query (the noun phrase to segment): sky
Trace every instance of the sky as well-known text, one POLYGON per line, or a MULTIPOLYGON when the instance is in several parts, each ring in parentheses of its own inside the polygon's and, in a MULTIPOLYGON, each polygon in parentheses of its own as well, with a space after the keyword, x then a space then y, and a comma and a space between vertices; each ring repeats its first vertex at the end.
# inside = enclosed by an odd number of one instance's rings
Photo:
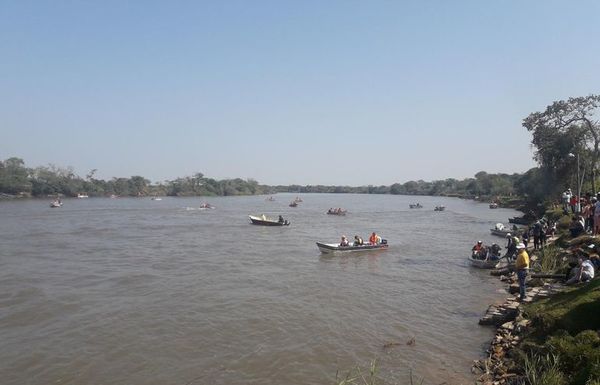
POLYGON ((491 173, 522 173, 535 166, 530 133, 520 124, 529 113, 543 110, 554 101, 600 93, 599 1, 428 1, 312 1, 148 1, 66 1, 0 0, 0 159, 19 156, 29 168, 51 164, 72 168, 82 177, 95 168, 100 179, 141 175, 156 183, 201 172, 212 179, 251 178, 265 184, 388 185, 414 180, 464 179, 480 171, 491 173))

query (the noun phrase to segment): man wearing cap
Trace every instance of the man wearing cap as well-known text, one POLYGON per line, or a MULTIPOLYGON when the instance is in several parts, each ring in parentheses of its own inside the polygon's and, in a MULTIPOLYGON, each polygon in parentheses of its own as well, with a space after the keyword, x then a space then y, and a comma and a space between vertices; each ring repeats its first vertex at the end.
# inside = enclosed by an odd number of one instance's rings
POLYGON ((520 296, 520 301, 524 301, 525 297, 526 284, 525 283, 529 267, 529 257, 524 244, 520 242, 517 246, 518 255, 515 263, 515 267, 517 274, 519 284, 520 296))

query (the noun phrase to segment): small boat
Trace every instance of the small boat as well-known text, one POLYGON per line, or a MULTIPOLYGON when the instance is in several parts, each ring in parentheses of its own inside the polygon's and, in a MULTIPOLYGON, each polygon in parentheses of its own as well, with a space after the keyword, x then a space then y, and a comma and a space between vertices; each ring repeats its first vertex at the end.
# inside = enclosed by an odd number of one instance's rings
POLYGON ((328 215, 332 215, 345 216, 347 212, 347 210, 343 210, 340 208, 336 209, 329 209, 327 212, 328 215))
POLYGON ((498 265, 500 261, 496 259, 497 260, 489 259, 485 259, 483 260, 475 258, 472 256, 468 258, 472 266, 475 267, 483 269, 490 269, 494 268, 498 265))
POLYGON ((499 207, 498 203, 494 202, 493 202, 489 204, 489 208, 492 209, 497 209, 499 207))
POLYGON ((524 217, 513 217, 508 219, 509 223, 524 225, 528 225, 535 221, 534 219, 527 219, 524 217))
POLYGON ((298 205, 299 204, 295 201, 292 201, 289 205, 289 207, 297 207, 298 205))
POLYGON ((494 235, 504 237, 508 234, 517 235, 521 232, 520 229, 513 227, 512 229, 505 226, 501 223, 497 223, 494 228, 490 229, 491 234, 494 235))
POLYGON ((494 243, 489 246, 484 246, 479 242, 477 243, 481 246, 481 249, 477 251, 474 247, 471 254, 469 258, 470 264, 474 267, 485 269, 491 269, 496 267, 500 263, 501 257, 501 248, 498 244, 494 243))
POLYGON ((280 216, 279 220, 275 220, 268 218, 264 215, 260 217, 249 215, 252 224, 256 225, 269 226, 289 226, 290 222, 286 220, 285 220, 280 216))
POLYGON ((202 209, 215 209, 215 207, 208 203, 202 203, 199 208, 202 209))
POLYGON ((348 245, 350 246, 341 246, 337 243, 332 244, 328 243, 316 242, 316 244, 320 251, 325 254, 341 254, 345 253, 358 252, 380 250, 384 250, 388 248, 387 240, 382 239, 381 243, 375 244, 365 243, 364 245, 358 246, 348 245))
POLYGON ((275 200, 271 195, 270 197, 265 199, 267 201, 275 201, 275 200))
POLYGON ((60 200, 56 200, 52 202, 51 201, 50 206, 52 208, 58 208, 62 206, 63 204, 60 200))
POLYGON ((302 198, 296 197, 294 201, 294 202, 299 203, 304 201, 301 199, 302 198))
POLYGON ((77 196, 77 198, 89 198, 89 196, 87 194, 83 193, 78 193, 77 196))
POLYGON ((434 211, 443 211, 445 210, 445 206, 440 205, 436 205, 438 206, 435 206, 434 211))
POLYGON ((159 197, 152 197, 151 200, 156 201, 160 201, 163 199, 159 197))
POLYGON ((411 209, 415 209, 422 208, 424 207, 419 203, 415 203, 417 204, 409 204, 409 208, 411 209))

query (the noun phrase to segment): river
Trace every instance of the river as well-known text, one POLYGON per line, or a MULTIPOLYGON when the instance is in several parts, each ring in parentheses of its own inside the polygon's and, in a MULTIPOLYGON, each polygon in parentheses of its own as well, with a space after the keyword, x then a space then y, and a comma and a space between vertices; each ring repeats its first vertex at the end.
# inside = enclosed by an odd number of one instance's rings
POLYGON ((508 209, 490 210, 486 204, 452 198, 341 194, 304 194, 297 209, 287 206, 296 194, 277 194, 271 202, 264 196, 204 198, 117 198, 64 199, 62 208, 49 208, 49 200, 0 201, 0 376, 3 384, 157 384, 228 384, 334 384, 337 370, 342 376, 356 365, 365 366, 377 358, 380 375, 393 383, 407 384, 410 372, 426 384, 465 384, 474 382, 469 370, 473 360, 482 357, 494 331, 476 323, 489 304, 504 296, 500 282, 484 271, 469 267, 466 257, 476 240, 504 244, 504 240, 490 235, 489 228, 519 213, 508 209), (342 234, 367 238, 372 230, 390 242, 389 250, 356 255, 328 257, 320 254, 314 241, 337 242, 342 234), (289 227, 251 226, 247 214, 264 214, 276 217, 281 214, 292 223, 289 227), (343 207, 350 212, 344 217, 324 214, 331 207, 343 207), (203 201, 216 206, 214 210, 198 210, 203 201), (445 204, 447 211, 433 212, 435 204, 445 204), (409 209, 408 204, 423 203, 423 209, 409 209))

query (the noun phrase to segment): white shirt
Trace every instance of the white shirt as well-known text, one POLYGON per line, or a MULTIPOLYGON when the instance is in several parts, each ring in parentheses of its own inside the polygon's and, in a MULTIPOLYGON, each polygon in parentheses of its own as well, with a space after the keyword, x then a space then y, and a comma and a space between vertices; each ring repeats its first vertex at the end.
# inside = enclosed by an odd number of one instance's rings
POLYGON ((594 269, 593 265, 589 260, 585 260, 584 262, 583 260, 581 267, 582 271, 588 275, 591 279, 594 278, 594 269))

